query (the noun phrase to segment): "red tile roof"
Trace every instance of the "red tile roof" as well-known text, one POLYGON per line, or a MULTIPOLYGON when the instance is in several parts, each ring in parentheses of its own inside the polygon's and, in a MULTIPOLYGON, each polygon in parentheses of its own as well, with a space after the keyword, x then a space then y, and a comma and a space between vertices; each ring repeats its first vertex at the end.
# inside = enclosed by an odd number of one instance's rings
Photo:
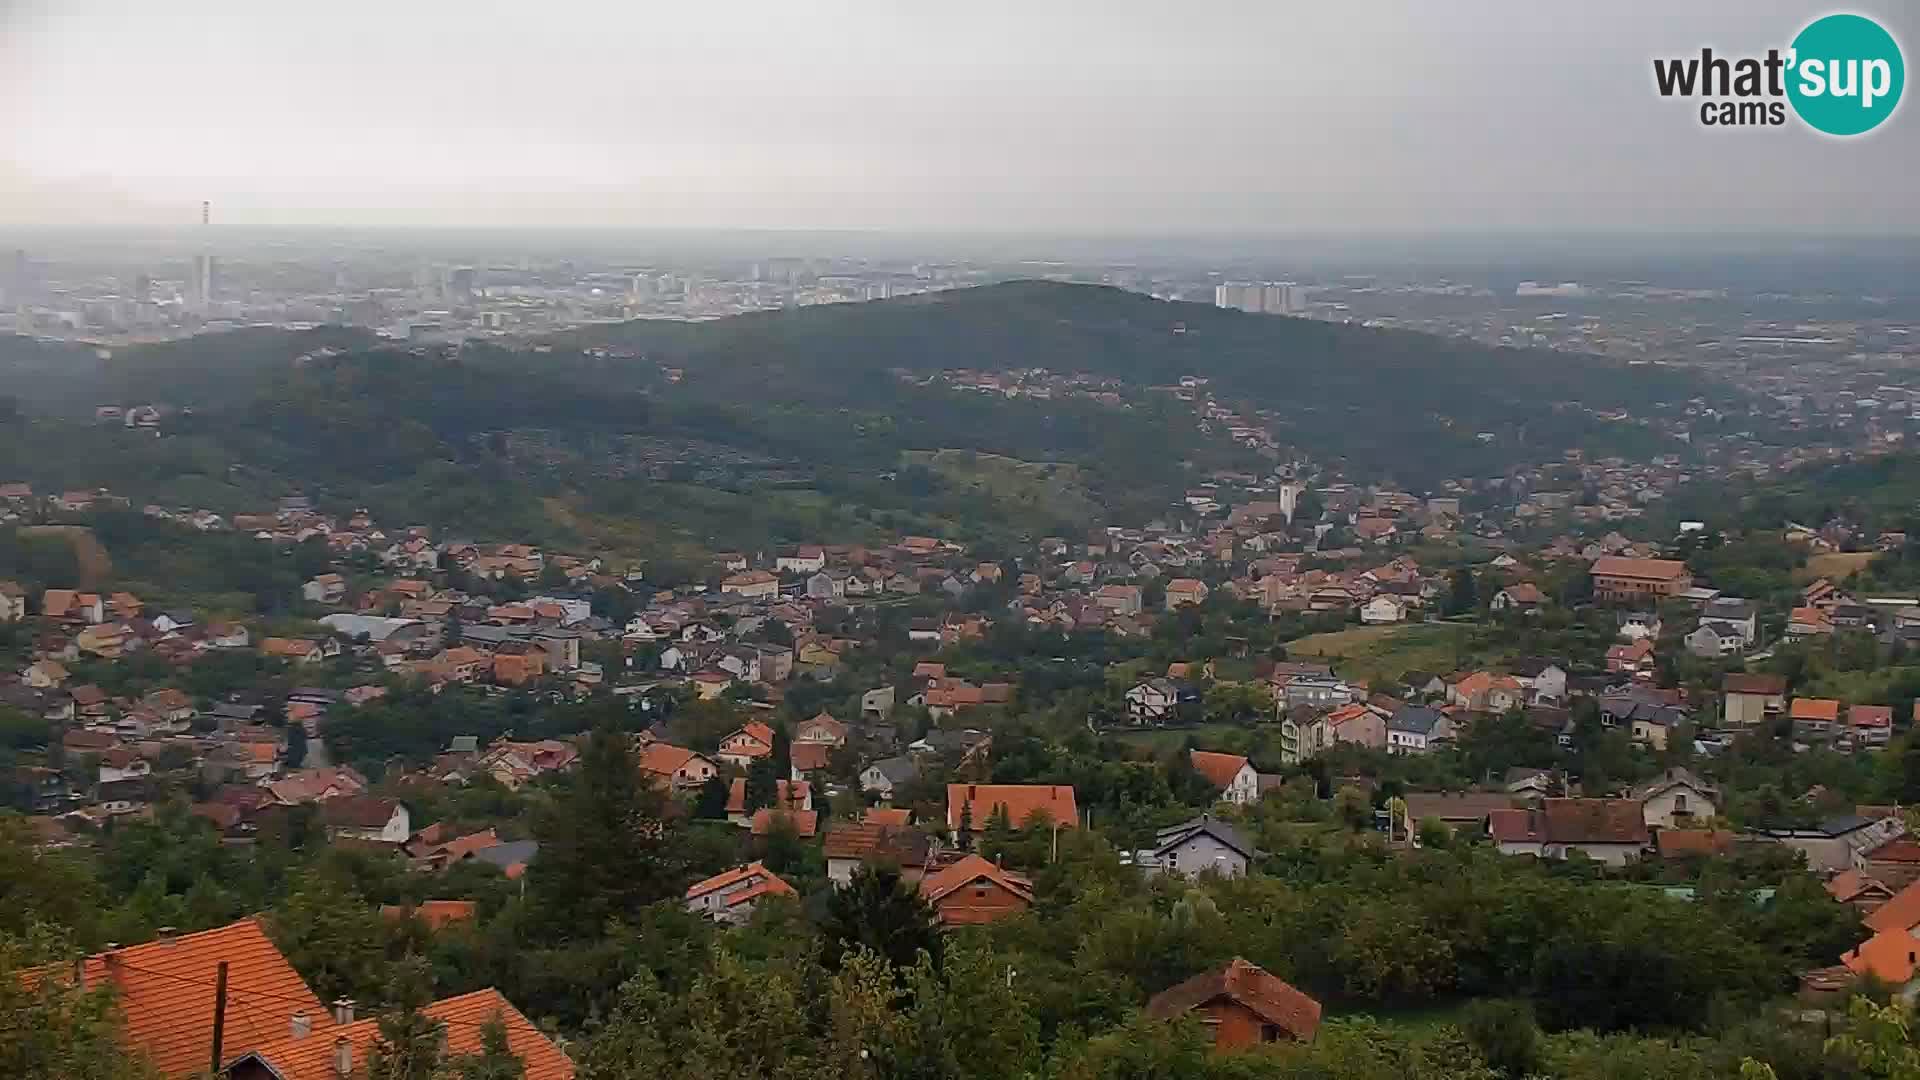
MULTIPOLYGON (((145 1054, 164 1077, 196 1076, 210 1065, 214 994, 220 962, 228 964, 228 985, 222 1055, 229 1060, 289 1035, 292 1015, 303 1011, 313 1023, 312 1042, 331 1047, 331 1039, 319 1037, 330 1028, 329 1016, 316 996, 269 939, 256 919, 247 919, 220 928, 98 954, 84 960, 84 978, 89 987, 111 982, 126 1022, 121 1037, 130 1048, 145 1054)), ((70 976, 71 967, 38 968, 29 978, 70 976)))
POLYGON ((1840 703, 1835 699, 1794 698, 1789 707, 1789 715, 1791 719, 1800 720, 1833 722, 1839 718, 1840 703))
POLYGON ((437 930, 455 922, 471 922, 476 918, 477 902, 462 900, 427 900, 416 906, 386 905, 381 908, 382 917, 390 921, 399 921, 408 917, 417 918, 430 929, 437 930))
POLYGON ((1497 842, 1564 844, 1619 843, 1645 844, 1649 838, 1640 803, 1631 799, 1559 798, 1543 800, 1540 810, 1494 810, 1488 815, 1490 836, 1497 842))
POLYGON ((800 811, 778 810, 771 808, 763 808, 755 811, 751 819, 751 834, 757 836, 765 836, 772 832, 777 819, 783 818, 790 822, 798 836, 804 839, 816 836, 818 815, 813 811, 800 811))
POLYGON ((726 889, 756 877, 762 879, 758 885, 750 889, 742 890, 742 893, 750 892, 755 896, 767 894, 795 895, 795 890, 760 862, 757 861, 725 871, 689 886, 684 897, 689 900, 717 891, 726 889))
POLYGON ((1025 906, 1030 906, 1034 898, 1033 885, 1029 879, 1005 870, 977 854, 971 854, 938 871, 927 874, 919 884, 919 892, 931 904, 939 905, 941 922, 951 924, 978 924, 1010 913, 1005 907, 976 907, 961 903, 941 905, 940 902, 961 889, 982 881, 989 882, 1011 894, 1025 906))
POLYGON ((1232 784, 1234 779, 1248 763, 1248 759, 1242 756, 1224 753, 1194 750, 1189 753, 1193 768, 1216 788, 1224 790, 1232 784))
POLYGON ((1876 932, 1887 931, 1907 931, 1920 924, 1920 882, 1916 882, 1901 889, 1883 904, 1865 917, 1863 921, 1868 928, 1876 932))
POLYGON ((1609 555, 1600 557, 1592 566, 1590 572, 1594 576, 1624 577, 1658 581, 1668 581, 1685 576, 1688 572, 1684 562, 1672 560, 1633 558, 1609 555))
POLYGON ((1318 1001, 1261 968, 1237 957, 1220 969, 1196 975, 1154 996, 1145 1007, 1148 1015, 1160 1020, 1171 1020, 1218 999, 1229 999, 1253 1012, 1266 1022, 1276 1025, 1295 1038, 1305 1041, 1312 1039, 1320 1023, 1322 1009, 1318 1001))
POLYGON ((904 825, 895 825, 870 820, 857 823, 839 823, 824 837, 824 856, 830 859, 884 859, 905 867, 926 865, 929 844, 927 838, 904 825))
POLYGON ((831 755, 835 747, 827 743, 797 742, 790 747, 790 761, 792 768, 804 773, 825 769, 829 767, 831 755))
POLYGON ((1011 824, 1016 828, 1024 827, 1030 816, 1037 811, 1045 811, 1057 826, 1065 828, 1078 827, 1078 816, 1074 787, 1067 785, 998 785, 948 784, 947 789, 949 829, 959 829, 966 807, 971 806, 971 823, 975 830, 984 830, 996 807, 1006 806, 1011 824))
POLYGON ((1845 903, 1859 898, 1869 893, 1874 893, 1891 897, 1893 891, 1876 879, 1859 871, 1848 870, 1842 872, 1826 883, 1825 887, 1835 900, 1845 903))
MULTIPOLYGON (((791 782, 787 780, 778 780, 776 784, 776 805, 794 809, 802 809, 809 802, 810 786, 806 781, 791 782)), ((730 783, 726 810, 728 814, 746 813, 746 778, 737 776, 730 783)))
MULTIPOLYGON (((491 988, 436 1002, 422 1009, 427 1016, 445 1024, 447 1055, 466 1055, 480 1052, 483 1027, 498 1012, 507 1027, 509 1049, 523 1061, 525 1080, 572 1080, 575 1065, 496 990, 491 988)), ((335 1044, 339 1037, 349 1039, 355 1069, 361 1072, 379 1038, 378 1018, 369 1018, 347 1025, 325 1027, 317 1019, 312 1033, 301 1039, 290 1038, 283 1024, 280 1040, 252 1049, 255 1056, 269 1064, 282 1080, 338 1080, 334 1065, 335 1044)))
POLYGON ((1870 974, 1892 986, 1902 986, 1913 978, 1917 962, 1920 958, 1920 941, 1905 930, 1889 930, 1878 933, 1855 949, 1843 955, 1842 962, 1848 970, 1856 974, 1870 974))

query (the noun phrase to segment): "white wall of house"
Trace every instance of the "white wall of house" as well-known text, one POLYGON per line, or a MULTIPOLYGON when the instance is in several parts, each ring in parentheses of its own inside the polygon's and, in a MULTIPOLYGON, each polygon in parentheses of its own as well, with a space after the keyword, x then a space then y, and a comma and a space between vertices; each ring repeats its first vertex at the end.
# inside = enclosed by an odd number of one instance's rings
POLYGON ((1710 798, 1690 785, 1682 784, 1655 794, 1643 803, 1643 817, 1647 824, 1670 828, 1702 826, 1713 821, 1717 809, 1710 798))
POLYGON ((1181 876, 1194 876, 1211 870, 1227 877, 1239 877, 1247 872, 1247 861, 1245 856, 1207 833, 1196 833, 1177 845, 1160 852, 1160 862, 1148 866, 1149 873, 1169 873, 1181 876))
POLYGON ((1259 796, 1257 772, 1250 763, 1242 766, 1222 793, 1222 800, 1238 805, 1250 805, 1258 801, 1259 796))

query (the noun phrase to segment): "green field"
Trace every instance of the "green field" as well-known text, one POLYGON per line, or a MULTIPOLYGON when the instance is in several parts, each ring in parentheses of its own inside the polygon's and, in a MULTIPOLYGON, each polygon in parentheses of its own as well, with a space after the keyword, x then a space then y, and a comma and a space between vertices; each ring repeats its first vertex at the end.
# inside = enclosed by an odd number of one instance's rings
POLYGON ((1121 741, 1144 748, 1157 757, 1171 752, 1183 746, 1190 737, 1201 749, 1227 746, 1229 737, 1243 737, 1249 729, 1243 725, 1225 724, 1204 724, 1193 727, 1172 729, 1146 729, 1114 733, 1121 741))
POLYGON ((1334 665, 1338 673, 1347 678, 1366 680, 1376 685, 1398 680, 1405 672, 1417 670, 1441 674, 1473 662, 1482 656, 1475 627, 1466 624, 1437 623, 1367 626, 1307 636, 1285 644, 1289 658, 1298 661, 1324 660, 1334 665))

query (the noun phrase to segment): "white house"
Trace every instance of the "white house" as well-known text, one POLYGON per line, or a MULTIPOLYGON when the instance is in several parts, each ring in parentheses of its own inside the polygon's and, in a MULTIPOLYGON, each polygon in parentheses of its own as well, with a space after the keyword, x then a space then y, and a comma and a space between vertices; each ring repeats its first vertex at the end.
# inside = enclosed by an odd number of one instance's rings
POLYGON ((1713 821, 1716 815, 1717 790, 1684 768, 1670 768, 1661 776, 1635 789, 1632 795, 1641 805, 1643 819, 1647 825, 1665 828, 1690 828, 1703 826, 1713 821))
POLYGON ((1730 623, 1703 620, 1696 629, 1687 635, 1684 640, 1689 653, 1697 657, 1712 659, 1735 655, 1742 651, 1746 643, 1736 626, 1730 623))
POLYGON ((1388 718, 1386 726, 1387 750, 1391 754, 1409 754, 1426 753, 1453 736, 1453 727, 1451 719, 1437 710, 1422 706, 1406 705, 1397 710, 1388 718))
POLYGON ((685 894, 685 905, 689 911, 718 922, 737 924, 747 922, 758 901, 767 896, 779 895, 794 896, 796 890, 757 861, 724 872, 696 883, 688 888, 685 894))
POLYGON ((917 767, 910 757, 903 756, 876 760, 860 772, 859 780, 862 790, 880 796, 884 799, 890 799, 897 788, 913 781, 918 775, 917 767))
POLYGON ((1124 695, 1128 717, 1135 723, 1151 723, 1163 721, 1171 718, 1182 696, 1182 687, 1170 679, 1162 677, 1147 680, 1132 687, 1124 695))
POLYGON ((1247 758, 1231 754, 1194 750, 1189 753, 1194 770, 1219 789, 1221 800, 1238 805, 1249 805, 1259 800, 1258 774, 1247 758))
POLYGON ((1191 877, 1212 872, 1223 877, 1239 877, 1245 875, 1251 862, 1259 853, 1233 826, 1204 815, 1186 823, 1161 829, 1156 832, 1154 846, 1135 852, 1134 862, 1150 875, 1163 874, 1191 877))
POLYGON ((822 548, 815 546, 801 546, 793 554, 777 556, 776 569, 781 573, 811 574, 821 571, 825 566, 825 555, 822 548))
POLYGON ((1403 621, 1406 616, 1406 606, 1398 597, 1383 593, 1375 596, 1360 607, 1360 618, 1362 623, 1372 625, 1396 623, 1403 621))
POLYGON ((321 800, 321 817, 329 835, 398 845, 407 841, 411 834, 409 812, 403 803, 393 799, 358 795, 321 800))

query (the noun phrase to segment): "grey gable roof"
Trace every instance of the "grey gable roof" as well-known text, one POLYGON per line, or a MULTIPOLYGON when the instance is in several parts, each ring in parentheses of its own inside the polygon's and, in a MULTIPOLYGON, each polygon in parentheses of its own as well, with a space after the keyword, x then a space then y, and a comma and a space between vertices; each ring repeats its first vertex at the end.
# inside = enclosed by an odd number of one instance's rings
POLYGON ((1157 855, 1178 846, 1197 835, 1207 835, 1249 859, 1257 857, 1259 853, 1234 826, 1208 816, 1204 816, 1179 825, 1157 830, 1154 850, 1157 855))
POLYGON ((1426 735, 1430 735, 1436 726, 1446 718, 1436 710, 1423 706, 1407 705, 1397 710, 1389 717, 1388 726, 1390 730, 1426 735))

